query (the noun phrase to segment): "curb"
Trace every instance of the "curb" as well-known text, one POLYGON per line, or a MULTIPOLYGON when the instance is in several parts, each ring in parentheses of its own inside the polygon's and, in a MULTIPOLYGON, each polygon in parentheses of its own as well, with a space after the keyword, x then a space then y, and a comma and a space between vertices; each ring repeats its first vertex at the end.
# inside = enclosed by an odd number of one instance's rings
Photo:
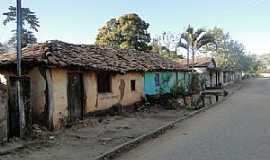
POLYGON ((167 131, 175 127, 176 124, 183 121, 188 119, 200 113, 218 105, 222 103, 234 94, 234 92, 231 92, 225 97, 221 100, 215 103, 208 106, 192 112, 183 117, 180 118, 168 123, 169 124, 164 125, 157 129, 151 132, 145 134, 127 142, 120 145, 110 150, 95 158, 95 160, 110 160, 115 158, 119 156, 125 152, 127 152, 131 150, 141 144, 153 138, 156 138, 166 133, 166 131, 167 131))

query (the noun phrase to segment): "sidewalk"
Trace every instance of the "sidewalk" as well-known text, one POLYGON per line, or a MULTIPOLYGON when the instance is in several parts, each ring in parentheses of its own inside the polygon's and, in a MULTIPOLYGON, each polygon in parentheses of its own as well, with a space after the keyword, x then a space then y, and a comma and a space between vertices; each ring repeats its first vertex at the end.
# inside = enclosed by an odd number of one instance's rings
MULTIPOLYGON (((6 160, 19 159, 25 160, 32 159, 44 160, 55 159, 95 159, 105 153, 120 145, 131 141, 143 135, 146 135, 178 119, 181 119, 195 111, 186 110, 183 108, 175 110, 166 110, 158 106, 154 106, 148 111, 135 112, 118 116, 108 116, 106 117, 89 119, 82 122, 82 123, 71 128, 62 130, 55 133, 45 132, 44 134, 41 130, 40 138, 35 140, 35 144, 24 146, 20 146, 16 151, 12 151, 12 154, 2 155, 0 159, 6 160)), ((226 89, 231 93, 239 89, 244 82, 230 86, 226 89)), ((0 147, 0 153, 9 150, 5 147, 0 147)))

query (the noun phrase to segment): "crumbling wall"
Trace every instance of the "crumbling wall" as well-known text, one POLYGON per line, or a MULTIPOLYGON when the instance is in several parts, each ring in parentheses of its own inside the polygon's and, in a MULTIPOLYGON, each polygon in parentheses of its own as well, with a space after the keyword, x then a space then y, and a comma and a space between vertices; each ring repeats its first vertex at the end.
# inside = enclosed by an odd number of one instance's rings
POLYGON ((144 80, 143 73, 131 72, 123 75, 119 74, 115 74, 113 75, 112 76, 111 86, 112 92, 108 93, 98 93, 97 90, 97 77, 95 72, 85 72, 84 75, 84 82, 86 97, 86 113, 90 112, 94 112, 100 110, 104 110, 109 108, 116 104, 120 104, 126 106, 131 105, 137 102, 141 101, 141 100, 144 95, 144 80), (133 92, 131 89, 131 80, 135 80, 135 89, 133 92))
POLYGON ((46 82, 40 71, 38 67, 33 68, 28 74, 29 77, 31 77, 31 101, 33 108, 32 112, 34 117, 33 118, 34 122, 37 121, 43 121, 45 117, 44 117, 46 101, 46 97, 45 93, 46 89, 46 82))
POLYGON ((7 112, 8 102, 6 86, 0 83, 0 143, 2 143, 6 141, 7 141, 7 132, 8 128, 7 123, 7 112))
POLYGON ((54 106, 53 115, 53 125, 56 129, 60 128, 67 123, 68 117, 68 104, 67 89, 68 83, 67 70, 61 69, 53 69, 51 73, 52 73, 52 79, 53 89, 52 87, 53 93, 53 101, 54 106))

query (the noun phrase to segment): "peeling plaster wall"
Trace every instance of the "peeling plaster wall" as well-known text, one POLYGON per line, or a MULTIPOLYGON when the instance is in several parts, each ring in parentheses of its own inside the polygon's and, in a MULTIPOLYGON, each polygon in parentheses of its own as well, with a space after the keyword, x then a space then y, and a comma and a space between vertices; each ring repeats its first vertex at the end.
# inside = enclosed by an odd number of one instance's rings
POLYGON ((84 82, 86 101, 85 111, 86 113, 95 111, 96 110, 97 96, 97 83, 96 74, 93 72, 88 72, 84 73, 84 82))
POLYGON ((60 128, 67 123, 68 115, 68 108, 67 89, 68 80, 67 75, 67 71, 63 69, 52 69, 51 72, 52 77, 53 93, 53 101, 54 106, 53 117, 53 125, 55 129, 60 128))
MULTIPOLYGON (((143 73, 129 73, 125 75, 118 75, 118 77, 116 79, 117 82, 120 78, 120 84, 121 84, 121 81, 122 79, 125 84, 124 93, 123 92, 123 97, 124 98, 120 99, 120 104, 124 105, 124 106, 133 104, 134 103, 142 100, 142 98, 144 95, 144 78, 143 73), (131 80, 135 80, 136 82, 136 87, 135 91, 131 91, 131 80)), ((119 85, 119 90, 121 96, 120 87, 122 85, 119 85)))
MULTIPOLYGON (((45 110, 46 100, 46 81, 42 75, 39 69, 39 67, 35 67, 25 73, 24 76, 30 77, 31 83, 31 104, 32 108, 33 118, 34 124, 36 121, 40 121, 43 117, 44 118, 43 114, 45 110)), ((10 76, 14 76, 17 74, 11 71, 4 71, 2 70, 1 72, 2 76, 6 78, 10 76)))
MULTIPOLYGON (((88 71, 90 72, 83 72, 83 76, 85 95, 86 99, 85 110, 86 113, 107 109, 118 103, 125 106, 133 104, 141 100, 144 95, 144 78, 142 73, 128 73, 124 75, 117 74, 113 74, 111 81, 112 93, 98 93, 97 84, 97 76, 95 72, 88 71), (131 91, 131 80, 136 80, 136 91, 131 91)), ((53 115, 53 122, 54 128, 61 128, 61 126, 67 123, 68 118, 69 114, 68 109, 68 103, 67 90, 68 80, 67 76, 68 72, 63 69, 52 69, 51 72, 52 75, 53 93, 54 110, 53 115)))
POLYGON ((189 81, 185 78, 189 78, 183 74, 186 74, 183 72, 178 72, 176 78, 176 72, 147 72, 143 75, 145 75, 144 80, 144 91, 146 95, 155 95, 160 94, 171 93, 171 89, 173 88, 176 83, 176 80, 178 80, 182 82, 186 87, 186 85, 188 82, 189 81), (158 81, 160 82, 157 82, 158 81), (158 83, 160 84, 157 84, 158 83))
POLYGON ((45 117, 41 115, 45 113, 46 97, 46 81, 42 75, 38 67, 36 67, 29 72, 28 75, 31 79, 31 97, 32 111, 34 118, 34 120, 42 120, 39 118, 45 117))
POLYGON ((109 93, 97 93, 97 77, 95 72, 88 72, 84 73, 84 80, 86 97, 86 112, 92 112, 100 110, 104 110, 109 108, 118 103, 125 106, 133 104, 141 100, 144 95, 144 78, 142 73, 128 73, 124 75, 116 74, 112 75, 111 84, 111 92, 109 93), (136 87, 135 91, 131 91, 131 80, 135 80, 136 82, 136 87))

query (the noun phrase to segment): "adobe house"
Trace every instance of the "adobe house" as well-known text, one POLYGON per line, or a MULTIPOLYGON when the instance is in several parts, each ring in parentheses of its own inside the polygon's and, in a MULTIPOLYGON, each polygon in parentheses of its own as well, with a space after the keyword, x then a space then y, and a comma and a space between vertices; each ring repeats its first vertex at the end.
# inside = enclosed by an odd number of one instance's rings
MULTIPOLYGON (((32 45, 32 47, 23 49, 22 67, 24 76, 29 76, 31 84, 31 101, 33 121, 41 121, 49 127, 47 128, 55 129, 59 128, 71 122, 84 118, 87 114, 108 109, 116 104, 120 104, 124 106, 128 106, 140 101, 144 96, 145 83, 144 78, 144 73, 176 68, 175 62, 165 59, 154 53, 147 53, 134 50, 106 48, 99 47, 94 45, 79 45, 71 44, 59 41, 47 41, 49 42, 32 45)), ((4 74, 9 82, 8 77, 14 75, 16 66, 15 62, 16 58, 16 54, 2 54, 0 57, 0 74, 4 74)))
POLYGON ((239 68, 235 68, 225 67, 222 72, 223 72, 223 83, 224 85, 228 85, 234 83, 234 82, 242 80, 242 70, 239 68))

